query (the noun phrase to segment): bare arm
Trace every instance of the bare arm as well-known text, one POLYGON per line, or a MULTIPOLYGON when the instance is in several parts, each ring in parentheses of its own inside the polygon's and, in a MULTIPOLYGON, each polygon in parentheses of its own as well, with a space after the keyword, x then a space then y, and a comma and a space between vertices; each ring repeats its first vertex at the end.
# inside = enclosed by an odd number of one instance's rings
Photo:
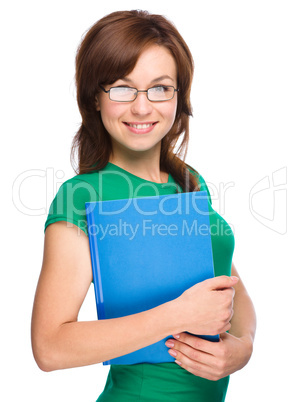
MULTIPOLYGON (((256 317, 254 308, 253 304, 241 279, 235 286, 234 309, 234 313, 233 317, 231 321, 231 328, 229 332, 236 337, 246 339, 251 347, 252 348, 253 343, 255 335, 256 327, 256 317)), ((239 275, 233 263, 232 265, 232 275, 235 275, 239 277, 239 275)))
POLYGON ((166 304, 158 308, 143 313, 121 318, 101 321, 81 322, 77 321, 79 311, 92 280, 92 274, 90 258, 88 237, 76 227, 66 227, 66 222, 58 222, 49 226, 46 230, 43 265, 36 293, 32 318, 32 342, 34 355, 39 366, 46 371, 63 368, 87 365, 104 361, 133 351, 162 339, 168 335, 175 326, 167 317, 172 315, 172 304, 166 304))
POLYGON ((173 333, 192 329, 209 333, 212 329, 216 334, 221 327, 224 331, 230 328, 229 321, 231 314, 233 292, 231 287, 227 291, 215 292, 211 284, 215 284, 222 289, 226 286, 233 286, 234 281, 227 277, 210 280, 207 284, 196 285, 177 299, 147 311, 122 318, 84 322, 77 321, 79 311, 92 280, 92 273, 88 237, 76 227, 67 227, 65 221, 50 224, 46 230, 43 264, 34 302, 32 321, 32 345, 35 358, 40 368, 45 371, 88 365, 111 359, 129 353, 158 341, 173 333), (211 316, 212 307, 220 304, 224 307, 219 308, 213 313, 208 325, 205 317, 211 316), (210 307, 201 310, 191 307, 205 304, 210 307), (203 299, 208 302, 203 304, 203 299))

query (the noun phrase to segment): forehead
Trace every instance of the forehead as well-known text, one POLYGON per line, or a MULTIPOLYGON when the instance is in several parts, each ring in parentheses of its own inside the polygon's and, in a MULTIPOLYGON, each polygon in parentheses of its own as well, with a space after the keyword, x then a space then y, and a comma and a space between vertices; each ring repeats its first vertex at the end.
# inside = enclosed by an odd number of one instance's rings
POLYGON ((143 51, 140 55, 134 68, 123 80, 128 82, 137 83, 141 81, 145 81, 149 83, 154 82, 158 78, 168 81, 172 81, 176 84, 177 76, 177 68, 176 63, 174 58, 168 49, 163 46, 153 45, 143 51))

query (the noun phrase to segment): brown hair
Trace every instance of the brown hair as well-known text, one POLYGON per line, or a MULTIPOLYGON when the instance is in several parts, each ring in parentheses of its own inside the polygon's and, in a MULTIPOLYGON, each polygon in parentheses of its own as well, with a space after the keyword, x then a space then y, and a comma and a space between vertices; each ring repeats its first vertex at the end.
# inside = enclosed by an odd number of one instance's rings
POLYGON ((71 157, 73 163, 75 154, 78 151, 78 168, 77 173, 81 174, 104 168, 108 162, 112 151, 112 147, 110 137, 103 124, 100 113, 96 110, 95 99, 100 89, 99 86, 105 84, 112 84, 117 80, 123 78, 133 70, 142 51, 149 46, 154 45, 165 46, 172 54, 177 64, 179 93, 175 121, 170 131, 162 140, 161 146, 160 169, 171 174, 176 182, 182 187, 183 191, 195 191, 199 189, 199 183, 195 176, 189 172, 188 167, 198 174, 199 173, 184 162, 186 156, 189 138, 189 118, 192 114, 190 99, 191 86, 193 75, 193 60, 189 48, 173 24, 160 15, 150 14, 146 11, 134 10, 132 11, 121 11, 112 13, 99 20, 88 30, 78 49, 76 57, 76 81, 78 106, 82 117, 82 124, 73 140, 71 157), (183 137, 180 146, 175 154, 174 149, 182 133, 183 137))

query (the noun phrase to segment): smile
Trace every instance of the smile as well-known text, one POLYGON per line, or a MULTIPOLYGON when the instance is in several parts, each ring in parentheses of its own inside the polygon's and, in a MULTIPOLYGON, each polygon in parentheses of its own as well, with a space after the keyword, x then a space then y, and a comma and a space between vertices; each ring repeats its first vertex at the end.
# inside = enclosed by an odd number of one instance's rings
POLYGON ((138 125, 134 124, 129 124, 130 126, 138 129, 142 129, 150 127, 152 124, 136 124, 138 125))
POLYGON ((145 123, 141 124, 131 123, 124 123, 130 127, 132 127, 138 129, 144 129, 148 128, 152 126, 157 123, 145 123))
POLYGON ((133 122, 132 123, 124 122, 124 123, 128 128, 130 131, 136 134, 146 134, 152 131, 156 125, 158 123, 156 122, 147 122, 143 123, 133 122))

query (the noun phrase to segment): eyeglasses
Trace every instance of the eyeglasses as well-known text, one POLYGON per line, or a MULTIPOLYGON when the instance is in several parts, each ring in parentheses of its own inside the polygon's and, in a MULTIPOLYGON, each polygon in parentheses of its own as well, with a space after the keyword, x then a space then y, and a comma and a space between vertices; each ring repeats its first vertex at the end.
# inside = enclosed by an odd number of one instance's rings
POLYGON ((179 92, 179 89, 176 89, 172 86, 163 86, 162 85, 158 86, 152 87, 146 90, 139 90, 135 88, 123 86, 116 87, 112 87, 108 90, 105 90, 101 85, 100 87, 105 93, 109 93, 109 99, 113 101, 120 102, 131 102, 136 99, 139 92, 143 92, 147 93, 147 97, 149 101, 154 102, 160 102, 167 101, 173 99, 175 92, 179 92))

